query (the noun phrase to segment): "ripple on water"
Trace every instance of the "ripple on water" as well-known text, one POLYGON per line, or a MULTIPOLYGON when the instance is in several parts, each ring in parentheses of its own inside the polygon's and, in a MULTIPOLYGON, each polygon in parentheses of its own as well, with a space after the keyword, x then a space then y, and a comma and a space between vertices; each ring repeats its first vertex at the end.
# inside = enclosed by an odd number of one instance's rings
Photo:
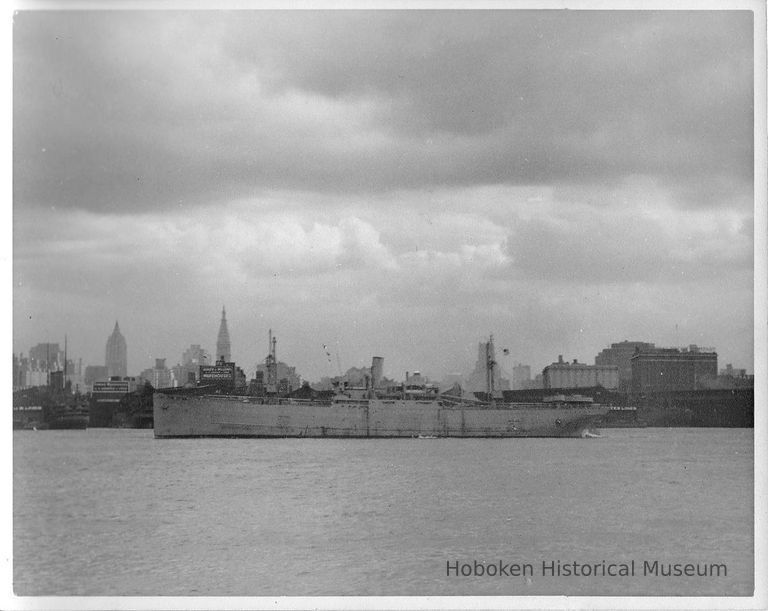
POLYGON ((14 589, 21 595, 374 595, 711 594, 752 594, 753 435, 750 429, 611 429, 600 439, 564 440, 318 440, 154 440, 151 431, 93 429, 78 435, 55 431, 14 433, 14 589), (592 561, 631 559, 726 562, 728 579, 590 579, 532 577, 503 579, 446 577, 446 561, 518 561, 539 566, 543 560, 592 561))

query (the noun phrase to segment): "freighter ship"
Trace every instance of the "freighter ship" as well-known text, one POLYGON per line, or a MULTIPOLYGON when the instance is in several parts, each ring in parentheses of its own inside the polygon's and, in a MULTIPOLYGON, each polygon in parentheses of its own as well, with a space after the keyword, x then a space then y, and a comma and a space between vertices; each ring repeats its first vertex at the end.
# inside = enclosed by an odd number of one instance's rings
MULTIPOLYGON (((486 344, 487 366, 487 401, 477 401, 450 394, 432 396, 415 394, 404 386, 400 394, 384 394, 378 389, 383 363, 382 357, 373 357, 369 384, 362 396, 341 392, 328 401, 282 398, 270 391, 270 365, 275 365, 274 344, 270 334, 270 354, 267 358, 268 391, 260 396, 237 394, 214 393, 212 388, 158 389, 153 396, 154 432, 155 438, 194 437, 272 437, 349 438, 441 437, 582 437, 610 410, 607 406, 597 405, 582 397, 577 400, 561 397, 540 403, 499 403, 494 400, 494 373, 495 365, 492 339, 486 344)), ((230 369, 233 381, 237 373, 234 363, 220 362, 220 372, 212 371, 211 375, 227 376, 230 369)))

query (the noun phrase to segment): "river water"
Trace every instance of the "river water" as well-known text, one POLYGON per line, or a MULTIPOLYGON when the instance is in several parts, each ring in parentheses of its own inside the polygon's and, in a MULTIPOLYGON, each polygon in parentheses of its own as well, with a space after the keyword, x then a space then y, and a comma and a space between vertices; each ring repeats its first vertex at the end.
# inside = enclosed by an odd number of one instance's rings
POLYGON ((373 440, 261 439, 155 440, 149 430, 14 431, 13 576, 16 595, 226 595, 230 596, 401 595, 751 595, 753 590, 753 431, 749 429, 607 429, 599 439, 388 439, 373 440), (591 575, 553 574, 556 566, 590 565, 591 575), (685 576, 687 563, 707 576, 685 576), (681 575, 662 576, 661 572, 676 565, 681 575), (629 568, 633 560, 635 575, 609 575, 629 568))

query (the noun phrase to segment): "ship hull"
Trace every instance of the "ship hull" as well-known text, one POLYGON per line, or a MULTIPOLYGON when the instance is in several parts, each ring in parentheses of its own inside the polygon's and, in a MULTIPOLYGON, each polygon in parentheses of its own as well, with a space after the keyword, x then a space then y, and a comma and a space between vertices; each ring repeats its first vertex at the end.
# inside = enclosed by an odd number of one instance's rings
POLYGON ((609 410, 600 406, 549 407, 538 404, 517 404, 500 407, 450 406, 431 401, 375 400, 325 405, 304 403, 262 404, 241 396, 209 396, 155 393, 153 401, 154 419, 155 438, 193 437, 237 437, 284 438, 288 437, 335 438, 458 437, 579 437, 601 419, 609 410))

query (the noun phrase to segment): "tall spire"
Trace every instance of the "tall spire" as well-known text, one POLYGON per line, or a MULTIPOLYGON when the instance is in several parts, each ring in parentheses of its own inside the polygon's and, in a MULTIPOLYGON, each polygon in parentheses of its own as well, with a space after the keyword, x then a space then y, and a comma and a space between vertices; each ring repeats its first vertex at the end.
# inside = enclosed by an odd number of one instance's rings
POLYGON ((117 320, 113 331, 106 344, 106 355, 105 364, 107 368, 107 375, 124 377, 127 376, 127 345, 125 339, 119 329, 117 320))
POLYGON ((221 359, 227 362, 231 362, 231 349, 230 338, 227 325, 225 308, 223 306, 222 311, 222 316, 217 340, 216 357, 217 359, 221 359))

